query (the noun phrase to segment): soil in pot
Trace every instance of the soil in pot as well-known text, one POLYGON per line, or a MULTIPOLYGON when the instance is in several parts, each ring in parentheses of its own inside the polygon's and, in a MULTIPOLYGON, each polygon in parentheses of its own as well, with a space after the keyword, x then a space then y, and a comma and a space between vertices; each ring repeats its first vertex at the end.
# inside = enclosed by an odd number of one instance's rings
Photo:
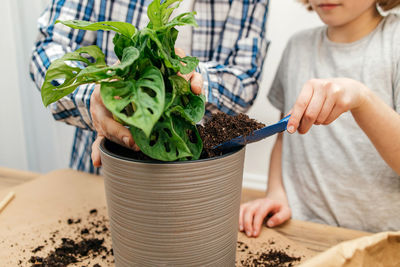
MULTIPOLYGON (((247 136, 252 134, 252 132, 265 126, 264 124, 250 118, 245 114, 241 113, 235 116, 231 116, 221 112, 216 113, 202 125, 197 125, 199 133, 203 142, 203 151, 200 159, 205 159, 223 155, 221 151, 212 149, 212 147, 239 136, 247 136)), ((137 152, 118 145, 109 143, 113 147, 111 149, 114 153, 123 157, 139 160, 153 160, 141 152, 142 151, 137 152)))

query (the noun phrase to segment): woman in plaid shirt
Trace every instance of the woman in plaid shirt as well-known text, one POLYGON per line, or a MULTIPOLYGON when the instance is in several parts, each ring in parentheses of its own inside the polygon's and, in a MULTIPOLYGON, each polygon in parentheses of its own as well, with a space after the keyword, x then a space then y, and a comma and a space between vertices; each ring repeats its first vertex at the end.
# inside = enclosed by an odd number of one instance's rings
MULTIPOLYGON (((185 0, 182 5, 197 12, 196 19, 200 27, 192 29, 187 36, 181 32, 180 37, 185 39, 187 53, 199 58, 200 63, 197 69, 198 74, 193 74, 192 81, 201 81, 200 74, 202 78, 202 85, 207 101, 206 107, 208 112, 219 110, 231 114, 247 111, 253 103, 258 91, 260 77, 269 42, 265 38, 265 31, 269 0, 185 0)), ((115 63, 117 59, 114 53, 112 40, 114 36, 113 32, 103 31, 94 32, 71 29, 60 24, 54 25, 55 20, 122 21, 131 23, 141 30, 147 23, 147 7, 150 1, 146 0, 137 1, 129 0, 52 0, 38 21, 39 33, 32 56, 30 67, 31 76, 39 89, 42 85, 46 72, 52 61, 62 57, 65 53, 73 51, 82 46, 95 45, 99 46, 105 54, 107 64, 115 63)), ((104 110, 104 106, 98 100, 94 84, 80 86, 71 94, 50 105, 51 111, 55 119, 76 126, 76 130, 70 163, 71 168, 98 174, 98 168, 94 167, 91 160, 91 147, 97 136, 96 130, 103 135, 101 127, 107 127, 108 114, 101 114, 104 110)), ((120 138, 120 143, 127 141, 120 132, 116 138, 120 138)), ((134 143, 129 133, 128 145, 134 147, 134 143)), ((99 155, 94 155, 95 165, 100 163, 95 159, 99 155)), ((119 125, 117 131, 126 129, 119 125)))

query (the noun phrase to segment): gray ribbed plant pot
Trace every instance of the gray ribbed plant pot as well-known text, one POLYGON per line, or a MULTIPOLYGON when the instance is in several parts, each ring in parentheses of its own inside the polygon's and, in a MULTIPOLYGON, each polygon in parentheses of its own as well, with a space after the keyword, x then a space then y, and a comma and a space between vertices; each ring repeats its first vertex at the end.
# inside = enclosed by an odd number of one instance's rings
POLYGON ((117 145, 105 139, 100 146, 106 195, 116 267, 125 266, 183 266, 187 267, 200 266, 235 266, 236 245, 238 228, 238 218, 242 183, 245 148, 240 148, 223 156, 204 160, 166 163, 162 162, 148 162, 133 160, 125 157, 116 149, 117 145))

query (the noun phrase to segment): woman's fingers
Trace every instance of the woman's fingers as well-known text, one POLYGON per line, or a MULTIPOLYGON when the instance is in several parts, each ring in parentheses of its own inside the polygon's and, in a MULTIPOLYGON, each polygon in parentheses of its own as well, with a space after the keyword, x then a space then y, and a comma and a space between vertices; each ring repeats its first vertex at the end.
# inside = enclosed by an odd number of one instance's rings
MULTIPOLYGON (((203 79, 201 74, 194 71, 191 72, 187 74, 182 74, 178 72, 178 75, 182 77, 187 81, 189 81, 191 85, 191 89, 194 94, 198 95, 202 93, 203 85, 203 79)), ((183 49, 175 47, 175 54, 182 58, 186 56, 186 55, 183 49)), ((182 64, 184 64, 183 61, 182 64)))
POLYGON ((124 126, 117 122, 111 117, 105 117, 102 122, 101 128, 102 130, 102 134, 112 141, 137 151, 139 150, 133 139, 133 138, 128 128, 124 127, 124 126))
POLYGON ((199 95, 202 93, 203 87, 203 79, 201 74, 196 72, 193 72, 193 74, 191 78, 191 89, 194 94, 199 95))
POLYGON ((100 95, 100 88, 97 84, 93 93, 92 92, 90 111, 92 116, 93 124, 99 136, 103 136, 117 143, 137 151, 139 150, 138 146, 135 143, 129 130, 125 127, 119 123, 115 121, 110 111, 105 107, 100 95))
POLYGON ((104 136, 102 136, 98 135, 96 139, 93 143, 92 145, 92 149, 91 156, 93 164, 96 167, 100 167, 101 165, 101 160, 99 146, 101 142, 104 138, 104 136))
POLYGON ((175 48, 175 54, 182 58, 186 56, 186 54, 184 50, 180 48, 176 47, 175 48))

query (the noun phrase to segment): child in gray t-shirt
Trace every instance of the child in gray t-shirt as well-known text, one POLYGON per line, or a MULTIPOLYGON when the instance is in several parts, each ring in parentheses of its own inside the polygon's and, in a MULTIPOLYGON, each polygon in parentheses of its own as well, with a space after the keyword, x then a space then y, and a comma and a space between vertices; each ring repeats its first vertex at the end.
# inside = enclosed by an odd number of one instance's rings
MULTIPOLYGON (((400 16, 393 14, 384 17, 379 14, 375 0, 357 0, 335 1, 336 4, 322 4, 316 0, 310 0, 309 4, 318 14, 326 26, 300 32, 291 38, 286 48, 268 97, 272 104, 284 114, 291 113, 287 130, 292 135, 280 134, 272 151, 266 197, 242 205, 240 211, 239 228, 249 236, 258 236, 264 218, 269 215, 267 226, 272 227, 282 223, 292 217, 298 219, 375 232, 400 229, 400 16)), ((377 1, 383 10, 387 10, 400 5, 400 0, 394 1, 377 1)))

